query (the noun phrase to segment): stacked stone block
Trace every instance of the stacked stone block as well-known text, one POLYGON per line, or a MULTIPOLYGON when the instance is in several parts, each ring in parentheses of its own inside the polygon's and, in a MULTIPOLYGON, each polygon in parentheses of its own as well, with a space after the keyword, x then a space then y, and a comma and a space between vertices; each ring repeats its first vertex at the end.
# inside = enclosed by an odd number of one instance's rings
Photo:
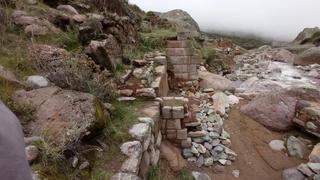
POLYGON ((195 54, 190 41, 186 39, 181 38, 179 39, 178 37, 178 40, 168 40, 167 43, 167 54, 169 66, 170 64, 175 78, 187 81, 198 80, 197 65, 201 63, 201 58, 198 57, 193 54, 195 54))
MULTIPOLYGON (((163 137, 170 141, 171 142, 180 145, 186 144, 188 140, 188 133, 184 123, 186 122, 185 119, 188 119, 188 99, 181 97, 163 97, 162 99, 160 108, 161 108, 162 121, 161 130, 163 137)), ((190 145, 191 143, 191 138, 190 140, 190 145)))

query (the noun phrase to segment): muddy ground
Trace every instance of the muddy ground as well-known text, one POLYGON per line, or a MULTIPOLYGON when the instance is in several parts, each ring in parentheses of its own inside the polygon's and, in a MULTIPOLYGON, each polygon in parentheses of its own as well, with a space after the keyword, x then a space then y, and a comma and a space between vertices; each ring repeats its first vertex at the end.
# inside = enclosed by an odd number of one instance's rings
POLYGON ((213 180, 231 180, 235 179, 240 180, 282 180, 282 171, 287 168, 294 167, 300 164, 302 160, 290 157, 284 152, 274 152, 269 148, 268 144, 271 140, 283 138, 284 133, 271 131, 255 121, 240 113, 240 107, 246 102, 240 102, 242 103, 233 107, 229 115, 229 119, 225 121, 225 127, 231 136, 232 146, 231 148, 236 152, 238 156, 231 166, 226 166, 225 171, 220 174, 215 174, 212 168, 198 168, 190 165, 188 169, 207 173, 213 180), (232 174, 232 170, 240 170, 240 178, 235 178, 232 174))

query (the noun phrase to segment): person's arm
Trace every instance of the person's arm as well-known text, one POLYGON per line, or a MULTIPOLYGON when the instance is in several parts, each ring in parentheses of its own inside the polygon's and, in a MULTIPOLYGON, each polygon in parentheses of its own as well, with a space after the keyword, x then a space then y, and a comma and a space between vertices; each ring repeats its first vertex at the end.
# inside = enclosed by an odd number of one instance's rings
POLYGON ((31 174, 31 170, 27 161, 25 153, 25 147, 22 128, 20 123, 16 116, 0 101, 0 179, 7 180, 32 180, 31 174))

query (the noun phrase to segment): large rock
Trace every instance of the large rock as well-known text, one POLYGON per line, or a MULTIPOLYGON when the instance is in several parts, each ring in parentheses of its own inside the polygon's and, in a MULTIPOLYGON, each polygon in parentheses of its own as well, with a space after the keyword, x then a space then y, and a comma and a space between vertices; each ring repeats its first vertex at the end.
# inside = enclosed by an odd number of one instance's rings
POLYGON ((273 92, 271 93, 263 94, 255 98, 250 102, 246 105, 241 108, 241 112, 245 114, 254 119, 265 126, 274 130, 281 130, 279 131, 291 129, 293 125, 293 121, 295 110, 295 105, 297 100, 284 92, 273 92))
POLYGON ((306 28, 301 32, 300 32, 296 38, 293 42, 293 43, 298 44, 315 43, 318 41, 319 41, 320 35, 320 29, 317 27, 313 27, 315 28, 306 28))
POLYGON ((312 162, 316 163, 320 163, 320 143, 316 144, 318 145, 315 145, 312 151, 309 156, 309 161, 312 162))
POLYGON ((121 61, 121 56, 122 52, 121 47, 118 42, 116 38, 113 35, 109 34, 107 38, 107 39, 100 41, 92 41, 86 49, 86 53, 98 64, 106 68, 111 71, 114 71, 117 66, 121 61))
POLYGON ((237 95, 250 100, 260 94, 272 92, 276 92, 281 90, 284 88, 282 84, 278 82, 267 79, 259 79, 256 77, 252 77, 243 82, 239 87, 237 87, 235 91, 237 95))
POLYGON ((43 72, 47 74, 47 78, 52 82, 61 87, 65 87, 67 86, 67 82, 65 80, 66 72, 65 67, 65 63, 70 59, 70 55, 65 49, 57 48, 52 46, 44 45, 37 45, 35 46, 31 46, 29 50, 30 50, 30 52, 33 63, 38 71, 43 72))
POLYGON ((293 136, 290 136, 287 141, 287 149, 290 156, 293 156, 298 158, 303 159, 307 150, 307 145, 301 140, 300 139, 293 136))
POLYGON ((223 91, 228 90, 233 90, 232 82, 231 81, 227 79, 222 76, 218 75, 205 71, 198 71, 199 76, 200 80, 199 86, 202 88, 206 89, 208 88, 212 88, 215 90, 219 90, 223 91))
POLYGON ((282 179, 285 180, 304 180, 305 178, 305 176, 299 171, 295 168, 291 168, 284 170, 282 174, 282 179))
POLYGON ((301 100, 297 102, 296 109, 296 117, 294 120, 295 124, 303 128, 305 131, 310 133, 318 137, 320 137, 320 105, 319 103, 301 100))
POLYGON ((186 164, 186 162, 182 156, 181 155, 180 149, 177 148, 173 146, 173 145, 166 141, 165 141, 160 144, 161 157, 162 157, 168 161, 170 168, 174 171, 178 171, 184 168, 186 164))
POLYGON ((175 10, 174 10, 161 14, 160 17, 166 19, 175 23, 181 28, 182 28, 182 31, 186 32, 190 32, 190 35, 193 37, 199 37, 200 35, 200 29, 196 21, 186 12, 182 10, 177 9, 175 10))
POLYGON ((29 15, 24 11, 16 10, 11 14, 14 24, 20 27, 24 27, 25 28, 24 30, 26 34, 31 35, 45 35, 49 33, 58 33, 62 32, 51 23, 46 19, 42 19, 37 17, 34 17, 29 15))
POLYGON ((28 124, 32 135, 41 136, 46 136, 60 151, 70 150, 74 150, 76 147, 84 137, 88 137, 95 134, 105 126, 107 121, 109 118, 109 113, 96 97, 90 94, 67 90, 63 90, 57 87, 50 87, 46 88, 43 88, 30 91, 21 90, 16 92, 13 99, 20 104, 27 105, 35 109, 34 120, 28 124))
POLYGON ((224 114, 225 116, 225 109, 230 106, 229 105, 228 96, 222 92, 219 92, 215 93, 212 97, 213 103, 213 107, 215 111, 219 113, 219 114, 223 116, 224 114))
POLYGON ((57 86, 62 88, 66 88, 80 91, 94 93, 100 98, 105 98, 109 97, 113 88, 112 80, 110 80, 108 71, 104 71, 91 60, 87 56, 83 55, 69 53, 64 49, 46 45, 34 45, 29 48, 32 61, 37 70, 45 75, 45 77, 57 86))
POLYGON ((313 47, 305 51, 300 54, 295 58, 294 63, 296 65, 307 65, 316 64, 320 64, 320 47, 313 47))
POLYGON ((73 7, 70 5, 60 5, 56 7, 58 8, 57 9, 64 12, 64 13, 72 15, 77 15, 79 14, 77 10, 73 7))

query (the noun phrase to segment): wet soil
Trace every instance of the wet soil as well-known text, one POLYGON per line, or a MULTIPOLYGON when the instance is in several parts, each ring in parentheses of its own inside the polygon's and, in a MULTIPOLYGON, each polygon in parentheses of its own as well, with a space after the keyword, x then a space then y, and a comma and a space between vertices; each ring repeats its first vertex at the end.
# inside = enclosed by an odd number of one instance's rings
POLYGON ((235 179, 240 180, 282 180, 282 171, 287 168, 294 167, 300 164, 302 160, 290 157, 284 152, 276 152, 271 150, 268 145, 271 140, 278 139, 282 139, 284 133, 276 132, 268 130, 267 128, 246 116, 240 113, 240 107, 246 102, 240 102, 242 103, 233 107, 229 115, 229 119, 225 121, 225 129, 230 133, 232 144, 231 148, 236 152, 238 156, 231 166, 226 166, 224 171, 220 174, 215 174, 212 168, 198 168, 193 165, 189 165, 188 169, 207 173, 213 180, 231 180, 235 179), (235 178, 232 174, 232 170, 240 170, 240 178, 235 178))

